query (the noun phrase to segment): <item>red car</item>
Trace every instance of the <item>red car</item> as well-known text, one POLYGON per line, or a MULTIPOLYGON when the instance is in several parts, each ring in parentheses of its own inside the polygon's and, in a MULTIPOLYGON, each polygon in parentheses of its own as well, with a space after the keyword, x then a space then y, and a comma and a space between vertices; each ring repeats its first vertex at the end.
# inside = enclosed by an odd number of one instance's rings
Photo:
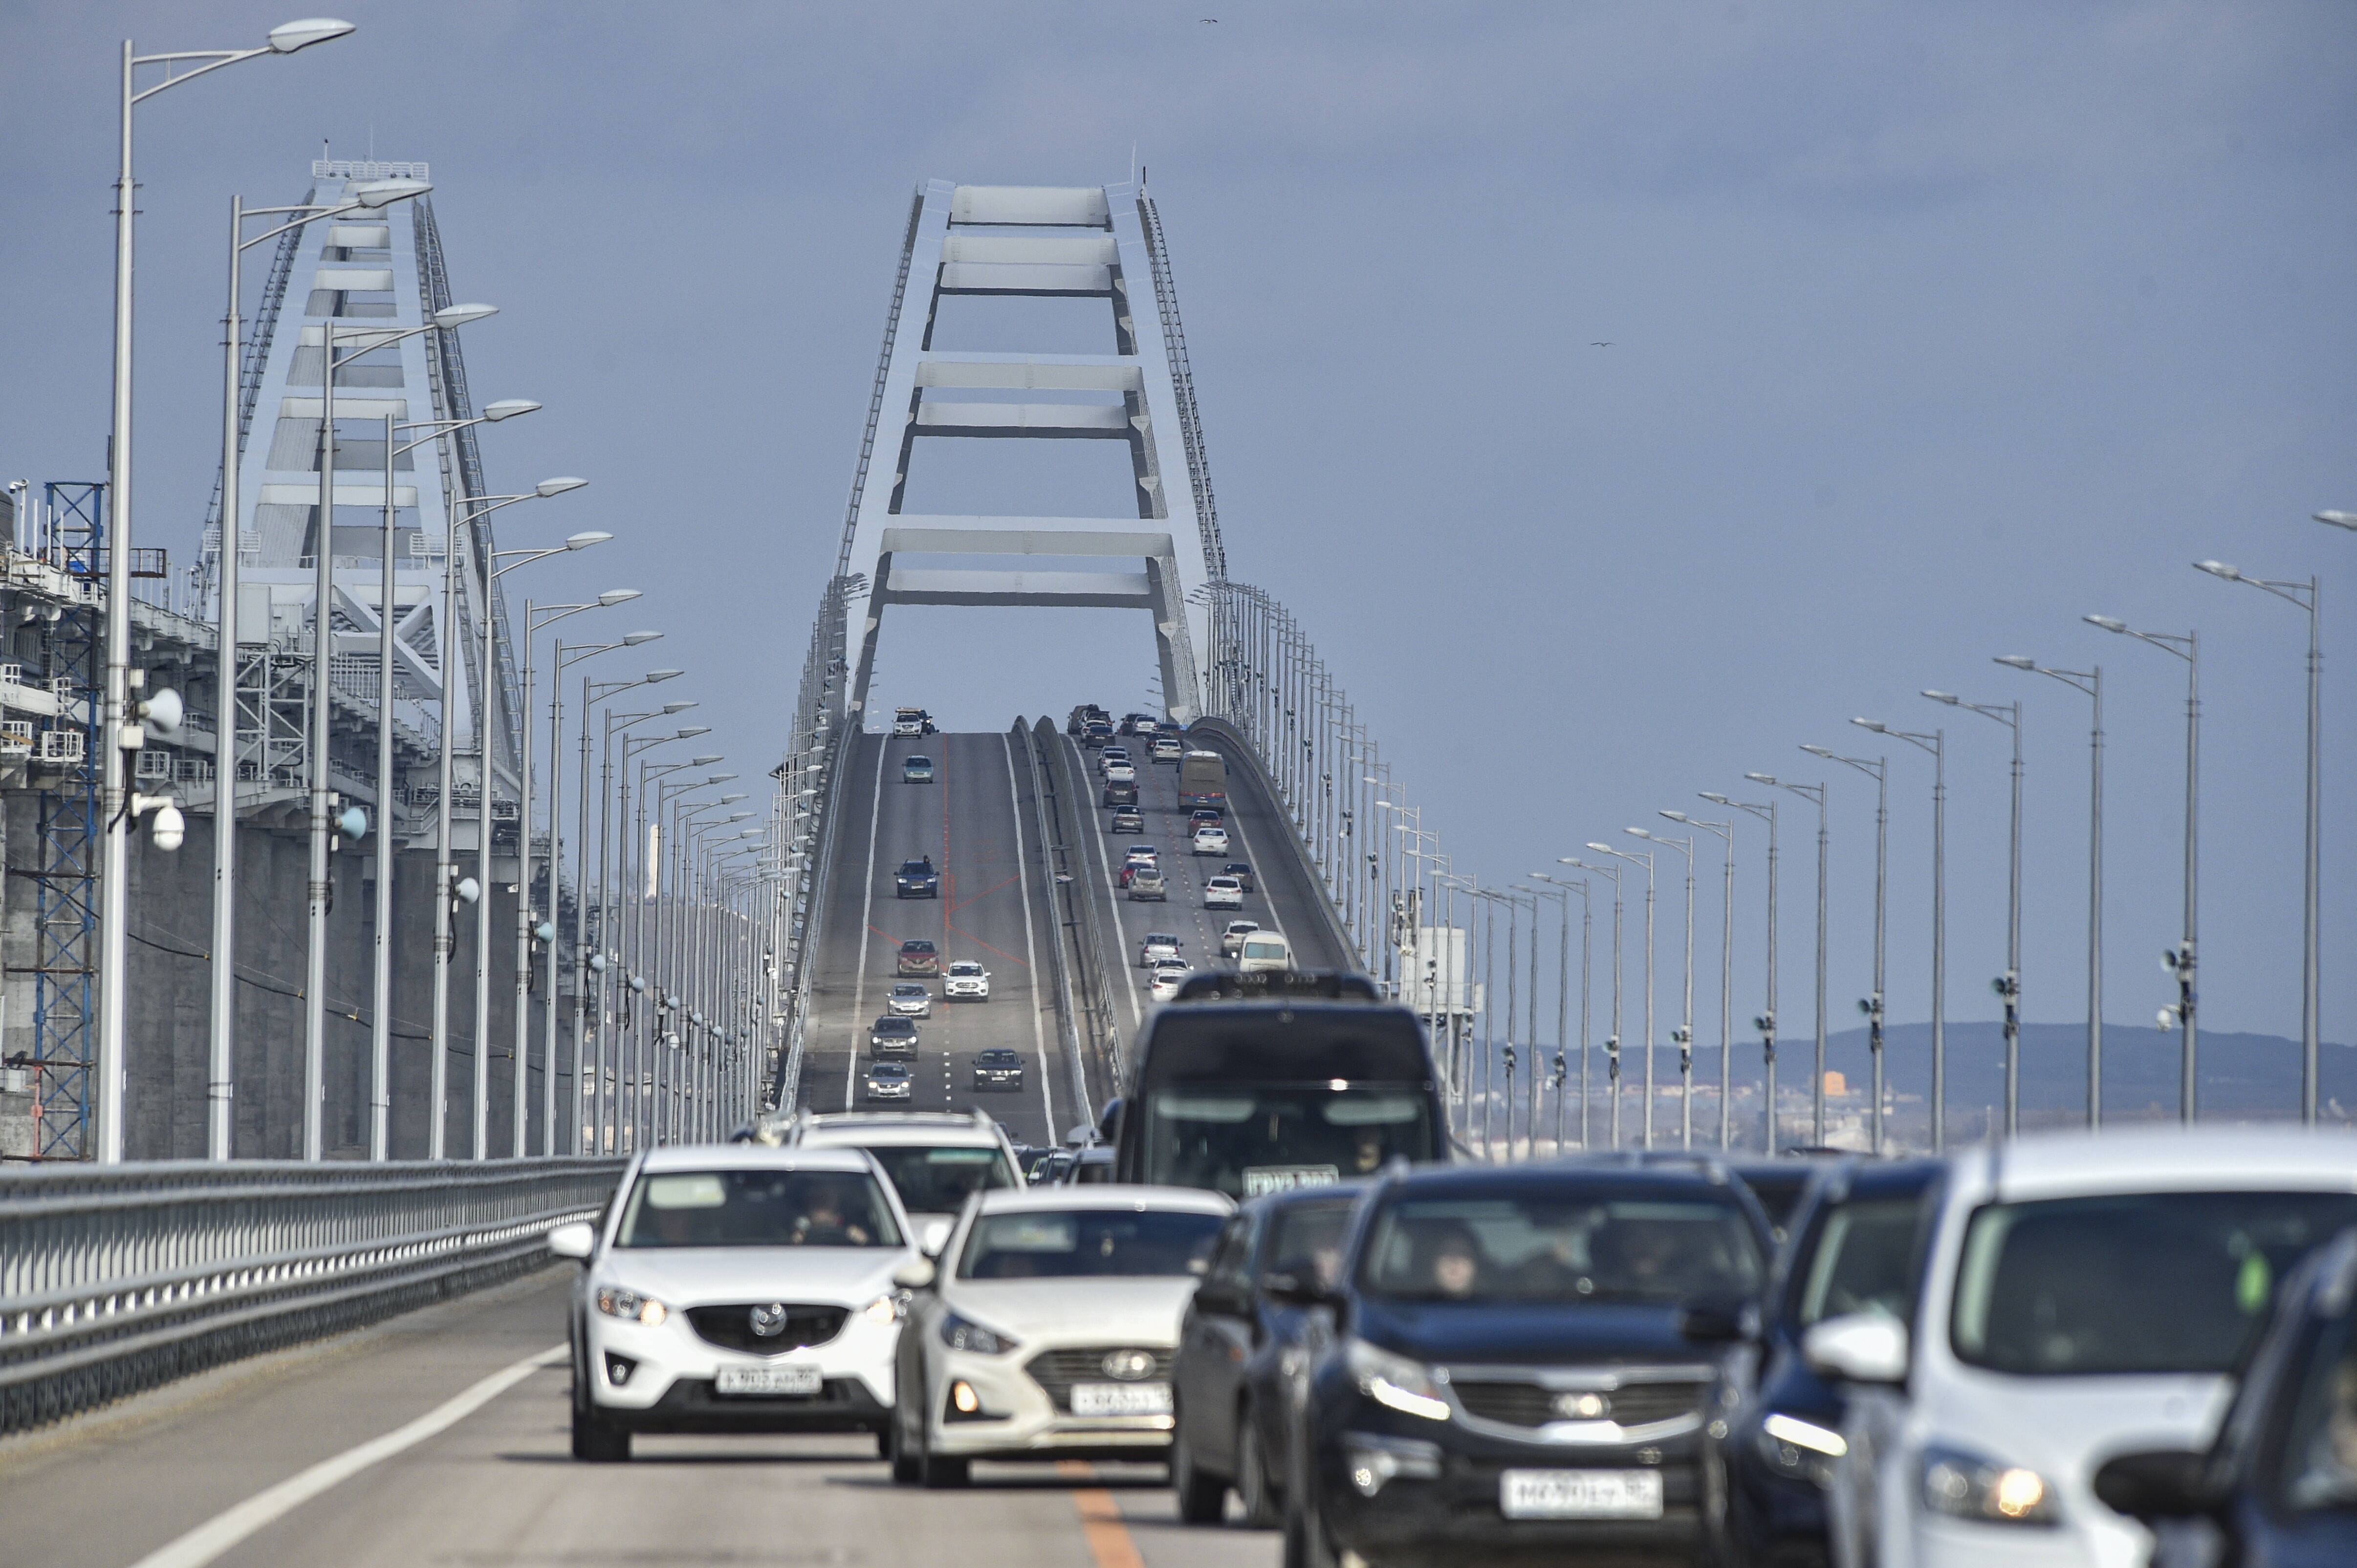
POLYGON ((940 972, 940 961, 936 944, 930 940, 913 939, 900 943, 898 950, 896 973, 899 975, 932 975, 940 972))

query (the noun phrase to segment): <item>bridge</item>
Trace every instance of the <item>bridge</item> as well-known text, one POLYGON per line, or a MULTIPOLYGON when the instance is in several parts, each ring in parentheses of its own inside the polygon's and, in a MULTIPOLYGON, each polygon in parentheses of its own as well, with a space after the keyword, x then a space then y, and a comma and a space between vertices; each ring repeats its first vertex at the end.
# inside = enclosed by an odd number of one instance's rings
MULTIPOLYGON (((348 902, 328 931, 331 989, 369 948, 353 918, 390 878, 391 991, 335 1004, 307 1041, 301 996, 274 993, 195 1032, 135 1025, 126 1076, 127 1164, 94 1166, 89 998, 19 1088, 40 1108, 36 1167, 0 1185, 0 1496, 15 1550, 46 1560, 172 1563, 464 1553, 505 1532, 559 1554, 729 1535, 726 1477, 628 1497, 561 1463, 565 1371, 549 1353, 567 1281, 546 1268, 546 1231, 601 1204, 626 1156, 771 1118, 862 1107, 866 1037, 909 938, 989 971, 987 1002, 934 1004, 910 1109, 988 1112, 1024 1145, 1085 1142, 1123 1084, 1151 1001, 1137 954, 1149 930, 1211 967, 1232 918, 1281 932, 1304 967, 1368 970, 1423 1004, 1465 1090, 1469 989, 1431 978, 1430 842, 1387 842, 1373 822, 1382 761, 1339 686, 1275 597, 1230 577, 1162 221, 1142 188, 1029 188, 927 183, 912 203, 835 572, 820 591, 797 704, 764 810, 722 759, 668 743, 671 703, 615 722, 576 708, 570 827, 531 740, 533 641, 507 607, 489 512, 569 486, 494 494, 454 331, 434 326, 453 297, 430 200, 351 214, 352 192, 431 169, 324 162, 275 247, 236 379, 237 431, 199 559, 137 605, 150 678, 187 693, 191 723, 157 733, 138 770, 192 820, 183 860, 137 841, 146 886, 210 861, 231 779, 242 883, 292 893, 311 784, 322 767, 360 820, 333 871, 348 902), (1013 690, 1003 731, 899 736, 868 704, 877 648, 904 606, 1129 608, 1187 746, 1224 759, 1229 851, 1191 857, 1175 766, 1137 763, 1140 830, 1113 832, 1092 749, 1013 690), (1122 441, 1133 492, 1098 517, 914 515, 902 509, 912 456, 934 439, 1122 441), (958 295, 1103 300, 1105 352, 974 354, 931 347, 940 303, 958 295), (113 1481, 209 1475, 107 1520, 46 1500, 96 1465, 113 1481), (1134 843, 1161 848, 1168 900, 1130 901, 1114 875, 1134 843), (1201 885, 1233 862, 1251 868, 1242 909, 1206 909, 1201 885), (176 1114, 174 1085, 210 1071, 211 1125, 176 1114), (1021 1088, 977 1090, 974 1057, 1014 1050, 1021 1088), (896 868, 930 857, 940 897, 898 897, 896 868), (322 604, 329 646, 327 728, 316 720, 322 604), (704 831, 754 820, 742 861, 704 831), (397 1542, 371 1522, 389 1505, 409 1520, 397 1542), (489 1485, 447 1489, 448 1464, 489 1485), (654 867, 630 859, 662 827, 654 867), (529 1484, 488 1484, 511 1461, 529 1484)), ((92 701, 107 496, 97 485, 20 508, 10 587, 61 606, 58 680, 0 686, 0 703, 58 714, 27 764, 56 861, 87 877, 102 725, 92 701)), ((1233 1556, 1217 1541, 1157 1540, 1168 1493, 1080 1471, 909 1523, 902 1545, 988 1533, 1110 1563, 1233 1556)), ((852 1561, 877 1499, 858 1442, 831 1441, 780 1476, 815 1552, 852 1561)), ((203 1015, 210 970, 199 950, 132 972, 130 1006, 203 1015)), ((200 887, 182 872, 176 927, 202 929, 200 887)), ((241 967, 299 968, 303 943, 241 967)))

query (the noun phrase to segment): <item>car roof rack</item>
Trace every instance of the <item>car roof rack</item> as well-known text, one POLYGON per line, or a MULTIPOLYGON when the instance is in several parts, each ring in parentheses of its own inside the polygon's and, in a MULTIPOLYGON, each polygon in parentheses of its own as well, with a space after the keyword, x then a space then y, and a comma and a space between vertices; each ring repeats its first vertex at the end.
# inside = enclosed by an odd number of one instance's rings
POLYGON ((1270 1001, 1308 1000, 1382 1002, 1387 999, 1377 983, 1367 976, 1353 972, 1286 970, 1256 972, 1209 971, 1197 973, 1181 983, 1175 1000, 1270 1001))

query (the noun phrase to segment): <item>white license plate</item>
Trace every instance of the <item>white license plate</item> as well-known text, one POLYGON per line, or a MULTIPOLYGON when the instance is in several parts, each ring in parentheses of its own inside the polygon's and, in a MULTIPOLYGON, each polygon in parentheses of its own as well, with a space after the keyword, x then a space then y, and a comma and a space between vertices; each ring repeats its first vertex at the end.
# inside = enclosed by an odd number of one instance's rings
POLYGON ((1501 1476, 1500 1512, 1507 1519, 1659 1519, 1663 1512, 1662 1475, 1655 1470, 1558 1470, 1509 1469, 1501 1476))
POLYGON ((716 1369, 714 1387, 717 1394, 775 1395, 810 1395, 821 1392, 823 1379, 819 1367, 805 1365, 750 1366, 734 1365, 716 1369))
POLYGON ((1118 1416, 1169 1414, 1173 1409, 1170 1385, 1165 1382, 1143 1382, 1139 1383, 1076 1383, 1070 1391, 1072 1414, 1083 1416, 1118 1416))
POLYGON ((1247 1166, 1243 1173, 1244 1196, 1249 1198, 1270 1193, 1335 1185, 1339 1179, 1339 1168, 1330 1165, 1304 1165, 1247 1166))

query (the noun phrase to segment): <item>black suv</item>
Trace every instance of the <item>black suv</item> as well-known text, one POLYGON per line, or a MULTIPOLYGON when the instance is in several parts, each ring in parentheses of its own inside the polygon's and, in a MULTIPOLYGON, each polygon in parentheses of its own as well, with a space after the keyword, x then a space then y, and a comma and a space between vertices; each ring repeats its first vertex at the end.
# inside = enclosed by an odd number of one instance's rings
POLYGON ((974 1061, 972 1087, 975 1090, 1020 1090, 1023 1086, 1024 1066, 1020 1056, 1014 1048, 992 1047, 978 1052, 974 1061))
POLYGON ((1301 1344, 1308 1308, 1269 1297, 1265 1283, 1308 1280, 1329 1286, 1336 1277, 1353 1206, 1364 1185, 1354 1183, 1291 1189, 1253 1199, 1229 1219, 1211 1256, 1206 1275, 1185 1313, 1172 1373, 1177 1412, 1170 1470, 1181 1518, 1191 1523, 1218 1523, 1230 1488, 1238 1494, 1248 1527, 1269 1528, 1278 1523, 1291 1437, 1286 1378, 1301 1344))
POLYGON ((896 893, 898 897, 938 897, 940 894, 939 875, 929 857, 905 861, 895 873, 896 893))
POLYGON ((874 1020, 869 1032, 869 1049, 872 1056, 877 1058, 915 1058, 918 1050, 919 1032, 915 1020, 902 1015, 886 1015, 874 1020))
MULTIPOLYGON (((1903 1318, 1911 1314, 1925 1198, 1943 1167, 1930 1161, 1890 1163, 1852 1159, 1824 1168, 1791 1218, 1788 1236, 1762 1307, 1760 1339, 1725 1358, 1711 1404, 1717 1418, 1705 1431, 1703 1455, 1707 1530, 1718 1562, 1733 1564, 1822 1564, 1830 1558, 1822 1482, 1840 1450, 1846 1402, 1841 1386, 1811 1369, 1801 1351, 1802 1335, 1822 1318, 1879 1309, 1903 1318)), ((1763 1184, 1740 1166, 1756 1197, 1763 1184)))
POLYGON ((1270 1294, 1325 1308, 1309 1316, 1306 1378, 1285 1506, 1286 1563, 1329 1568, 1345 1550, 1391 1568, 1449 1568, 1469 1562, 1579 1554, 1691 1556, 1703 1545, 1697 1449, 1718 1358, 1742 1336, 1766 1277, 1770 1232, 1757 1199, 1722 1167, 1542 1166, 1424 1168, 1385 1178, 1360 1204, 1339 1284, 1268 1282, 1270 1294))

